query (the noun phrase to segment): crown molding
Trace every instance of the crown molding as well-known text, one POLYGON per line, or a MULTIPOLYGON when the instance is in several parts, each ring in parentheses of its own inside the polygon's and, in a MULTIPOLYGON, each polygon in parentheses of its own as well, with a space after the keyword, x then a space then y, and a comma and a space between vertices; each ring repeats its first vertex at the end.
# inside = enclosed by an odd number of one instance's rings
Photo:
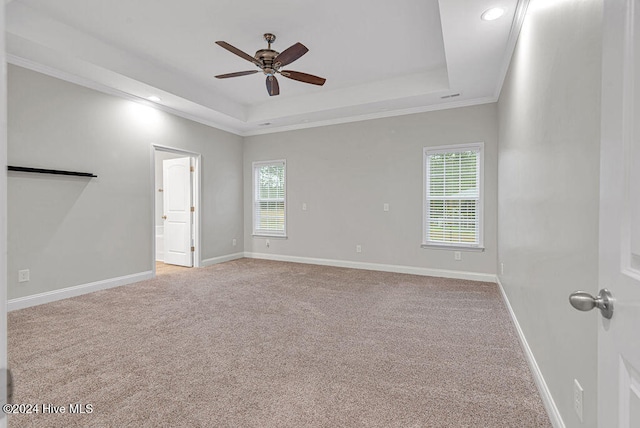
POLYGON ((523 25, 530 0, 518 0, 508 39, 499 74, 494 97, 496 101, 499 99, 511 62, 517 43, 521 29, 523 25))
POLYGON ((252 136, 275 133, 319 127, 363 121, 416 114, 421 113, 459 108, 492 103, 497 102, 497 98, 491 96, 465 100, 456 101, 444 104, 428 105, 417 107, 379 112, 369 114, 337 118, 314 122, 311 122, 266 129, 262 130, 248 131, 241 134, 244 136, 252 136))
POLYGON ((458 108, 497 102, 498 98, 494 96, 476 98, 467 100, 461 100, 445 103, 372 113, 368 114, 342 117, 320 121, 288 125, 265 129, 242 131, 173 108, 151 102, 145 99, 129 93, 78 75, 49 66, 12 54, 7 54, 6 59, 8 63, 34 71, 84 87, 146 105, 157 109, 198 123, 243 137, 283 132, 371 120, 458 108))
POLYGON ((230 133, 237 135, 242 136, 242 133, 236 129, 187 113, 183 111, 152 102, 129 93, 78 75, 71 73, 52 67, 12 54, 6 53, 6 61, 10 64, 24 68, 84 87, 146 105, 165 112, 230 133))

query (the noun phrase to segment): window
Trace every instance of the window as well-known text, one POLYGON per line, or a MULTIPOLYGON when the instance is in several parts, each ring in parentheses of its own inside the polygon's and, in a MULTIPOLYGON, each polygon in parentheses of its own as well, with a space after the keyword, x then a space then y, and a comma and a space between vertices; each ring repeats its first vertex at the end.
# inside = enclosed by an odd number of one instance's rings
POLYGON ((278 161, 260 162, 253 162, 254 193, 253 230, 253 235, 270 236, 286 236, 286 163, 283 159, 278 161))
POLYGON ((424 148, 425 189, 423 246, 427 247, 436 246, 473 248, 482 249, 483 243, 482 217, 483 205, 483 142, 477 144, 433 147, 424 148))

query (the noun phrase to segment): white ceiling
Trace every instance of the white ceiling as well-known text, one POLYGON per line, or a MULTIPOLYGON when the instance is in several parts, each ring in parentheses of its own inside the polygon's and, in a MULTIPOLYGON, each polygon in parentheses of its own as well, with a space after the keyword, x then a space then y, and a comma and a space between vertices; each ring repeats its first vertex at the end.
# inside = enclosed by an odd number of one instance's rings
POLYGON ((159 108, 241 135, 247 135, 489 102, 497 99, 524 14, 528 0, 350 0, 303 1, 299 0, 130 0, 121 2, 89 0, 7 0, 7 49, 10 62, 104 91, 140 100, 155 94, 161 98, 159 108), (258 74, 229 79, 214 79, 217 74, 256 69, 254 65, 213 44, 221 39, 252 55, 267 45, 261 35, 266 32, 276 33, 277 39, 272 48, 280 52, 296 42, 302 42, 310 52, 285 68, 325 77, 327 81, 323 88, 279 77, 280 96, 268 97, 264 75, 258 74), (506 8, 505 16, 495 21, 481 21, 480 16, 484 10, 497 6, 506 8), (441 98, 460 93, 457 97, 441 98))

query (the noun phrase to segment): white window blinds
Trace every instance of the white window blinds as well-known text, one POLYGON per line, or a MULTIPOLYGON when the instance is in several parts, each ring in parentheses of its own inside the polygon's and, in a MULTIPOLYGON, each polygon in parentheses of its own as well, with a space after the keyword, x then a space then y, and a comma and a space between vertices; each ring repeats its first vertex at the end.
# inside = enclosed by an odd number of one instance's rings
POLYGON ((477 247, 482 245, 482 226, 481 222, 482 200, 482 192, 481 173, 483 144, 442 147, 434 148, 425 148, 425 214, 425 225, 424 244, 477 247))
POLYGON ((253 230, 254 235, 275 236, 286 236, 286 166, 285 161, 272 161, 270 162, 256 162, 253 164, 254 182, 254 199, 253 230))

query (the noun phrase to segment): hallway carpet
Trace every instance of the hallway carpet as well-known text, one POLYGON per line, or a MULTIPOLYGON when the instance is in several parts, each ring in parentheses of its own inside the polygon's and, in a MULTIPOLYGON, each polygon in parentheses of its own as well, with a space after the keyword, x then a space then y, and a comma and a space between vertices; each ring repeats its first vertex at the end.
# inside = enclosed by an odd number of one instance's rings
POLYGON ((545 427, 551 426, 530 374, 513 327, 496 284, 311 265, 244 259, 168 275, 149 280, 9 313, 9 362, 15 377, 14 403, 38 404, 40 413, 9 416, 10 427, 411 427, 545 427), (91 413, 69 413, 69 404, 91 405, 91 413), (65 406, 65 414, 42 413, 42 405, 65 406))
POLYGON ((162 275, 187 271, 193 268, 167 264, 156 260, 156 276, 160 276, 162 275))

